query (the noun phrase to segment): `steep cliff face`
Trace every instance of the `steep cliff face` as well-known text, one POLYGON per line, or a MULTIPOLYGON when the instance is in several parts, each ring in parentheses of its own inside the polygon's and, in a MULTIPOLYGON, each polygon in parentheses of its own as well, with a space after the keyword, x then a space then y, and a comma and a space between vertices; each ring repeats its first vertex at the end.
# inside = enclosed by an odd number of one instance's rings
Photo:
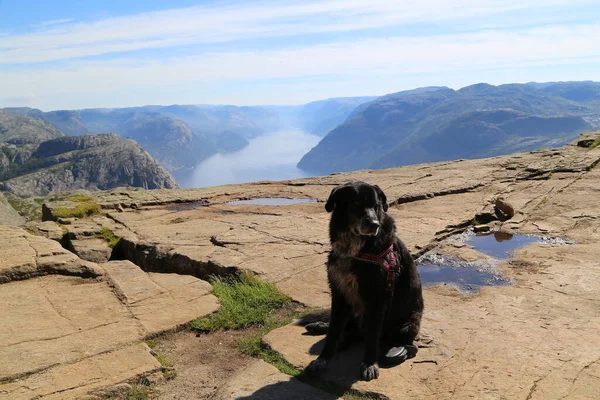
POLYGON ((145 151, 134 140, 123 140, 117 135, 100 134, 81 137, 66 137, 42 143, 28 162, 12 171, 15 176, 0 183, 0 189, 18 196, 39 196, 76 189, 99 190, 122 186, 140 187, 145 189, 166 188, 173 188, 177 186, 171 175, 167 172, 145 151))
POLYGON ((139 144, 132 140, 125 140, 116 134, 100 134, 80 136, 67 136, 42 120, 20 115, 12 115, 0 110, 0 189, 21 197, 45 195, 73 189, 87 189, 92 190, 107 189, 119 186, 129 186, 147 188, 174 188, 176 184, 171 175, 160 166, 139 144))

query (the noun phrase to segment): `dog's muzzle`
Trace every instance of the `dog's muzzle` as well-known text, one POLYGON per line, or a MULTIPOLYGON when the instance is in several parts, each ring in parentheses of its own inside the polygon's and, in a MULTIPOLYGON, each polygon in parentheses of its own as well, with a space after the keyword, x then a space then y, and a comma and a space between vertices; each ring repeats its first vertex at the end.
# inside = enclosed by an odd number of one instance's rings
POLYGON ((364 236, 376 236, 378 233, 380 226, 380 225, 379 221, 375 220, 368 220, 361 223, 360 227, 360 231, 359 233, 364 236))

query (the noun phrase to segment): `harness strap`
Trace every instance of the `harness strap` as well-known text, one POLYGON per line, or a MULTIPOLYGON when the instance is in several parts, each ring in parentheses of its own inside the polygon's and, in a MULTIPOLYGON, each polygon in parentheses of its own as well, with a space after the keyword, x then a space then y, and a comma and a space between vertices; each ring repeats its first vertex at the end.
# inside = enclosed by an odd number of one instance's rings
POLYGON ((387 281, 386 291, 391 292, 393 291, 393 286, 394 278, 395 274, 399 274, 400 268, 399 263, 397 263, 396 257, 394 251, 394 245, 393 243, 388 247, 383 252, 376 256, 364 253, 360 253, 353 258, 356 259, 374 264, 383 268, 388 272, 387 281), (389 254, 389 263, 386 258, 389 254))

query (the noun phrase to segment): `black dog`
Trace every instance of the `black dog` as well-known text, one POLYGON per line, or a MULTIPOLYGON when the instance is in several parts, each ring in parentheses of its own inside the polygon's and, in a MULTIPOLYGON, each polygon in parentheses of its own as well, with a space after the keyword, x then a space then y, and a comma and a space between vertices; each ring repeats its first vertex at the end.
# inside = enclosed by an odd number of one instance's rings
POLYGON ((379 362, 398 363, 415 354, 417 349, 413 342, 419 331, 423 307, 421 281, 412 258, 406 247, 396 235, 394 219, 386 213, 388 209, 386 196, 378 186, 360 182, 352 182, 333 189, 325 206, 327 212, 333 212, 330 222, 330 239, 332 247, 327 264, 328 279, 332 296, 331 310, 324 347, 319 357, 307 366, 306 373, 315 374, 324 369, 343 339, 346 343, 359 337, 365 339, 365 351, 360 370, 360 378, 367 381, 379 377, 379 362))

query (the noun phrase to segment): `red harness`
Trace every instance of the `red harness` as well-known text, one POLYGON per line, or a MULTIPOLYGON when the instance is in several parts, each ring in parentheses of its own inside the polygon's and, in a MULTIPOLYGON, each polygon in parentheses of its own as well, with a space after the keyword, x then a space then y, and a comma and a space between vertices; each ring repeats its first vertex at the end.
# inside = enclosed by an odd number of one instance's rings
POLYGON ((387 284, 386 291, 391 292, 393 291, 394 275, 400 273, 400 265, 396 261, 396 257, 394 251, 394 244, 392 243, 388 248, 378 255, 376 256, 364 253, 360 253, 354 258, 361 261, 365 261, 370 263, 375 264, 385 269, 388 273, 387 280, 387 284))

